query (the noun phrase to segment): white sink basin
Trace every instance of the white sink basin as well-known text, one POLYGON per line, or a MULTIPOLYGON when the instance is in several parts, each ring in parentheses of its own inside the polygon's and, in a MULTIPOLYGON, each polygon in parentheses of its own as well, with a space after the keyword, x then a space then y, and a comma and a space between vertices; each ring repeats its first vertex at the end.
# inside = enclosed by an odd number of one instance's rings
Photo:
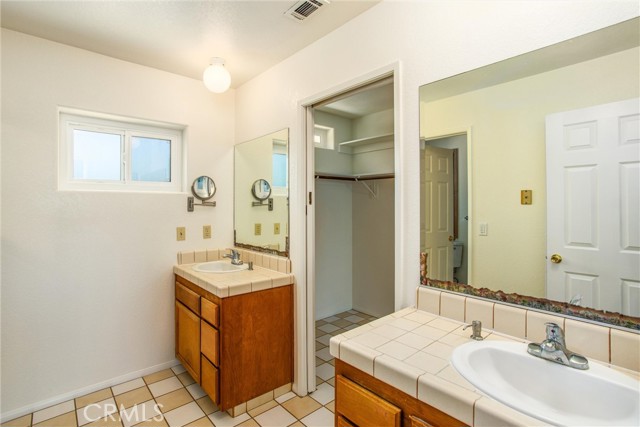
POLYGON ((207 273, 231 273, 246 270, 248 269, 248 264, 237 265, 231 264, 231 261, 222 260, 214 261, 197 264, 193 268, 195 271, 207 273))
POLYGON ((591 360, 589 370, 580 370, 538 358, 528 354, 524 343, 489 341, 473 341, 457 347, 452 353, 451 362, 455 369, 481 392, 504 404, 530 416, 554 425, 571 426, 640 426, 640 381, 591 360))

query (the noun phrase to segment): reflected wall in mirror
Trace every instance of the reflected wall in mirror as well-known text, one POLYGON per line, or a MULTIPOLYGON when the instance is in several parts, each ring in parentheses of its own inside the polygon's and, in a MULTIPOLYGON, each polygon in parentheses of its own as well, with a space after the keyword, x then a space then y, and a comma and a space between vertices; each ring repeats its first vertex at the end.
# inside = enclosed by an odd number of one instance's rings
POLYGON ((421 252, 427 252, 427 276, 432 279, 465 282, 473 286, 565 302, 640 317, 640 154, 640 49, 639 19, 633 19, 586 35, 424 86, 420 88, 421 183, 421 252), (457 200, 457 239, 454 235, 453 198, 457 200), (525 204, 521 190, 532 190, 532 204, 525 204), (563 257, 560 263, 551 262, 554 253, 563 257), (453 242, 462 255, 456 259, 453 242))
POLYGON ((288 129, 284 129, 268 135, 236 145, 234 159, 234 212, 235 242, 236 246, 288 256, 289 252, 288 239, 289 216, 288 195, 288 129), (255 206, 256 194, 261 197, 266 188, 262 182, 267 182, 270 194, 263 199, 272 199, 273 210, 269 210, 266 203, 255 206), (257 181, 259 188, 254 188, 257 181))

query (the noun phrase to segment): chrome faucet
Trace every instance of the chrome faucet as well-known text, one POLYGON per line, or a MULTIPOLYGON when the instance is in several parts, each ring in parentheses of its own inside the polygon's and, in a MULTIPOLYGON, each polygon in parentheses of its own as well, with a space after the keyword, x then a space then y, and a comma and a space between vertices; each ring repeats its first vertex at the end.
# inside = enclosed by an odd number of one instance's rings
POLYGON ((471 324, 467 325, 462 329, 465 330, 470 327, 472 327, 472 335, 469 337, 471 338, 478 341, 483 340, 483 338, 481 334, 482 330, 482 325, 481 321, 477 320, 473 320, 471 324))
POLYGON ((550 322, 546 324, 546 338, 541 344, 531 343, 528 345, 527 352, 532 355, 538 357, 578 369, 585 370, 589 368, 588 361, 584 356, 569 351, 566 347, 564 333, 560 326, 550 322))
POLYGON ((234 249, 229 249, 232 253, 223 255, 223 257, 232 259, 231 260, 231 264, 238 265, 242 265, 244 261, 240 260, 240 255, 238 251, 234 249))

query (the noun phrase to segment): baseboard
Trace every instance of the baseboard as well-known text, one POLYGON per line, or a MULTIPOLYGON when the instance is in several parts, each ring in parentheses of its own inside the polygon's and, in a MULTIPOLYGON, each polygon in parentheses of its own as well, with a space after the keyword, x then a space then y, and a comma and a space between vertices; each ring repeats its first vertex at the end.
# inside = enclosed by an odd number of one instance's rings
POLYGON ((180 362, 176 359, 173 360, 114 378, 88 386, 25 406, 17 409, 1 413, 0 416, 0 423, 4 423, 8 421, 67 401, 109 387, 116 385, 178 365, 180 362))

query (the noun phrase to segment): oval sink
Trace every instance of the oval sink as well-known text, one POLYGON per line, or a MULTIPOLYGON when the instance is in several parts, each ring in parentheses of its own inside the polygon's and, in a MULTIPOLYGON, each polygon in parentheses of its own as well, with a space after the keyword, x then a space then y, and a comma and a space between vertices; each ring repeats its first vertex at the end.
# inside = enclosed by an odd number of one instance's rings
POLYGON ((590 360, 590 369, 580 370, 548 361, 528 354, 525 343, 490 341, 473 341, 457 347, 452 353, 451 362, 455 369, 481 392, 504 404, 532 417, 554 425, 571 426, 640 426, 640 381, 590 360))
POLYGON ((231 261, 221 260, 218 261, 214 261, 197 264, 193 268, 195 271, 207 273, 231 273, 245 270, 249 269, 247 264, 237 265, 231 264, 231 261))

